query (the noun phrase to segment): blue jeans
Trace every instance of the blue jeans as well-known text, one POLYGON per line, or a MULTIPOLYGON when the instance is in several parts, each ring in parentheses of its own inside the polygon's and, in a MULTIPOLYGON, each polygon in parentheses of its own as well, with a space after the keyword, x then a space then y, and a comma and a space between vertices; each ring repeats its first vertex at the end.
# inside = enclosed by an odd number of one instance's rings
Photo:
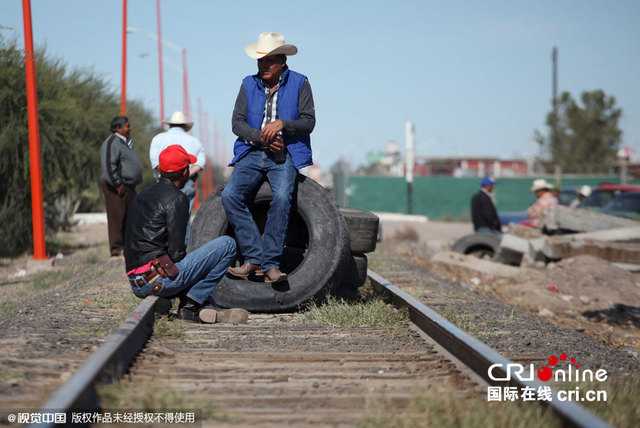
POLYGON ((174 277, 158 278, 151 284, 144 280, 144 286, 131 286, 134 294, 138 297, 143 298, 151 294, 152 286, 159 283, 162 287, 156 295, 168 298, 173 298, 185 291, 187 296, 200 304, 207 302, 215 303, 210 295, 226 271, 236 254, 236 242, 228 236, 222 236, 211 241, 201 247, 186 255, 185 258, 175 264, 180 272, 174 277))
POLYGON ((284 163, 276 163, 272 152, 267 150, 253 149, 235 164, 233 172, 222 193, 222 202, 229 222, 232 226, 236 236, 240 250, 246 262, 262 266, 263 271, 279 267, 288 225, 292 199, 297 173, 290 155, 286 154, 284 163), (265 179, 269 180, 273 193, 273 199, 270 205, 264 232, 262 237, 248 207, 251 204, 265 179))

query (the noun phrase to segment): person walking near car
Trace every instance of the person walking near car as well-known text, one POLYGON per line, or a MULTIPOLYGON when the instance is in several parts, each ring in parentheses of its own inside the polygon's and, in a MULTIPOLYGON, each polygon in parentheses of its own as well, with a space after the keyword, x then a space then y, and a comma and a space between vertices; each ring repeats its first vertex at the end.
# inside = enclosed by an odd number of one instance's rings
POLYGON ((543 179, 535 179, 530 190, 536 194, 537 200, 527 209, 527 214, 531 220, 532 226, 542 229, 544 233, 553 234, 557 227, 555 223, 555 210, 558 205, 558 199, 552 195, 551 191, 552 185, 543 179))
POLYGON ((228 219, 233 228, 244 262, 242 266, 228 268, 231 274, 238 277, 247 277, 262 268, 266 282, 279 282, 287 280, 287 275, 279 270, 298 170, 313 163, 310 136, 315 124, 315 109, 311 89, 307 77, 288 68, 287 57, 298 53, 294 45, 286 44, 283 34, 265 31, 259 35, 257 43, 246 44, 245 51, 249 57, 257 59, 258 73, 244 78, 237 97, 232 116, 232 130, 238 137, 234 145, 234 157, 229 166, 234 166, 233 172, 222 193, 222 202, 228 219), (274 194, 268 213, 263 237, 248 208, 265 179, 269 181, 274 194))
POLYGON ((158 167, 160 177, 158 182, 140 192, 131 202, 126 222, 124 251, 126 270, 133 293, 138 297, 143 298, 149 295, 156 295, 167 298, 179 297, 180 301, 177 318, 193 322, 216 322, 217 308, 211 294, 236 255, 236 244, 232 237, 224 236, 215 239, 187 254, 185 246, 185 236, 189 213, 189 198, 180 190, 189 179, 189 166, 197 161, 196 157, 187 153, 181 145, 171 145, 160 152, 158 167))
POLYGON ((107 218, 110 255, 116 257, 122 254, 124 243, 123 235, 127 208, 130 202, 136 194, 135 187, 142 182, 142 172, 139 158, 135 149, 130 135, 131 127, 129 120, 126 116, 115 116, 111 122, 110 127, 112 134, 102 143, 100 151, 101 159, 101 185, 105 200, 107 218))
POLYGON ((584 185, 580 187, 580 189, 576 192, 578 196, 578 197, 572 201, 569 207, 572 208, 577 208, 584 199, 588 197, 591 193, 591 187, 587 185, 584 185))
POLYGON ((484 177, 481 182, 481 189, 471 198, 471 209, 473 226, 476 232, 482 232, 501 233, 501 224, 495 206, 492 193, 497 182, 488 177, 484 177))

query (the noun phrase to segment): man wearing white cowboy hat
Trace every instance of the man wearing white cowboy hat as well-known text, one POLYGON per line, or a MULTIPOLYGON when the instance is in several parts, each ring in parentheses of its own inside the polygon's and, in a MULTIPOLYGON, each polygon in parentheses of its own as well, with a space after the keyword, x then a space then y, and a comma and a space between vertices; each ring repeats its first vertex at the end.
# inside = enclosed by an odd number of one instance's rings
POLYGON ((577 208, 584 199, 588 197, 591 193, 591 187, 587 185, 584 185, 580 187, 580 189, 575 193, 577 194, 577 198, 571 202, 572 203, 568 206, 571 208, 577 208))
MULTIPOLYGON (((190 166, 189 175, 189 179, 181 191, 189 197, 189 212, 191 213, 195 197, 196 191, 195 183, 198 177, 198 173, 204 169, 206 162, 206 156, 203 146, 197 138, 187 133, 193 126, 193 122, 187 122, 183 112, 178 111, 173 113, 169 120, 162 122, 169 125, 169 130, 157 135, 152 139, 149 153, 151 165, 154 170, 156 181, 161 177, 158 170, 159 160, 159 155, 163 150, 171 145, 179 145, 183 147, 187 153, 196 157, 196 163, 190 166)), ((186 235, 188 239, 188 228, 186 235)))
POLYGON ((555 210, 558 204, 557 198, 553 196, 550 191, 553 186, 544 179, 535 179, 530 190, 535 193, 537 198, 535 202, 528 208, 527 213, 531 220, 532 226, 545 229, 549 232, 555 231, 556 227, 554 219, 555 217, 555 210))
POLYGON ((244 78, 237 97, 232 117, 232 130, 238 137, 234 145, 234 157, 230 164, 234 170, 222 194, 222 202, 228 219, 234 230, 244 261, 242 266, 228 269, 231 274, 240 277, 247 277, 262 268, 267 283, 285 281, 288 276, 279 269, 298 170, 313 164, 310 135, 315 125, 315 109, 310 85, 306 76, 289 69, 286 63, 287 57, 298 53, 295 45, 287 44, 280 33, 264 32, 259 35, 257 43, 246 44, 245 51, 249 57, 257 59, 258 73, 244 78), (273 200, 269 209, 263 237, 260 232, 248 208, 265 178, 269 180, 273 193, 273 200))

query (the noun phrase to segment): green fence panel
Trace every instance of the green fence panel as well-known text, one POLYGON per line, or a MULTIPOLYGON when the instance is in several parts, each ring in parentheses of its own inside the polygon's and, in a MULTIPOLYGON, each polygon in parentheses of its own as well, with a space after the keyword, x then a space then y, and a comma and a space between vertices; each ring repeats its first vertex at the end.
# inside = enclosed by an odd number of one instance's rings
MULTIPOLYGON (((447 176, 430 176, 428 177, 415 177, 413 185, 413 214, 424 215, 431 219, 468 221, 470 217, 470 199, 479 190, 480 178, 458 178, 447 176)), ((400 213, 406 214, 408 209, 407 198, 407 183, 403 177, 351 176, 348 181, 349 206, 370 211, 400 213)), ((500 178, 495 189, 498 212, 517 211, 524 211, 534 202, 535 196, 530 190, 534 178, 500 178)), ((577 188, 586 184, 594 188, 604 181, 619 183, 619 176, 591 177, 566 177, 562 179, 562 187, 566 189, 572 187, 577 188)), ((552 182, 553 177, 546 177, 547 181, 552 182)), ((634 181, 633 184, 640 184, 640 181, 634 181)))

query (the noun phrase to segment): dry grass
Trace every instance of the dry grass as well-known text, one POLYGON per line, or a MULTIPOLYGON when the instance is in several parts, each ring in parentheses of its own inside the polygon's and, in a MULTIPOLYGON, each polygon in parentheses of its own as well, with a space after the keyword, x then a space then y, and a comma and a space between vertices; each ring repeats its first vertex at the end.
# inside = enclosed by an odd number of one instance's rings
POLYGON ((408 320, 408 313, 404 310, 398 311, 391 306, 386 304, 382 299, 378 298, 369 301, 365 303, 351 304, 339 299, 329 298, 324 305, 310 304, 301 315, 300 320, 304 323, 314 323, 325 324, 336 327, 371 327, 375 326, 392 327, 397 327, 408 320))
POLYGON ((213 401, 215 397, 206 399, 202 397, 196 398, 160 386, 157 381, 149 381, 133 385, 126 381, 98 385, 97 392, 100 398, 101 405, 104 411, 133 411, 150 413, 174 411, 172 412, 195 412, 196 422, 204 420, 209 421, 234 423, 239 421, 237 417, 215 409, 213 401))
POLYGON ((414 228, 409 227, 405 227, 405 228, 396 232, 392 238, 392 240, 400 240, 418 242, 419 240, 419 236, 417 232, 414 228))
POLYGON ((183 322, 170 319, 169 315, 160 315, 156 314, 156 317, 153 329, 153 335, 159 338, 176 339, 180 339, 184 337, 184 332, 188 330, 188 325, 183 322))
POLYGON ((375 427, 432 427, 436 428, 461 427, 550 427, 560 426, 560 422, 553 416, 549 410, 535 402, 487 402, 486 393, 468 394, 464 396, 452 386, 441 388, 422 388, 414 391, 411 398, 402 403, 385 398, 375 397, 367 399, 366 409, 369 416, 357 425, 364 428, 375 427))
POLYGON ((556 386, 558 390, 572 391, 579 387, 580 396, 584 397, 588 391, 606 391, 606 401, 581 401, 579 404, 591 411, 613 426, 620 427, 637 427, 640 422, 640 407, 638 404, 638 397, 640 393, 640 379, 636 376, 629 376, 612 380, 608 380, 603 382, 579 382, 567 383, 556 386))

